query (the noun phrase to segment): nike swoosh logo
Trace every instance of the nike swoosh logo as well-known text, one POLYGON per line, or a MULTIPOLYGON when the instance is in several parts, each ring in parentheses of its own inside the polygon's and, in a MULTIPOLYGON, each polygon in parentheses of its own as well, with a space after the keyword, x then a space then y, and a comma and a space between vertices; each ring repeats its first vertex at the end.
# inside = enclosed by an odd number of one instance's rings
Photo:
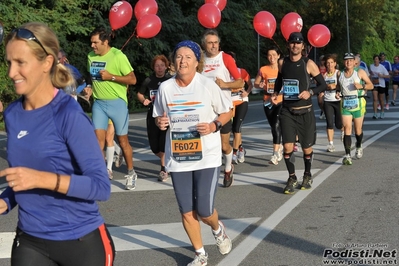
POLYGON ((29 132, 27 131, 20 131, 17 136, 18 139, 20 139, 25 136, 29 134, 29 132))
POLYGON ((206 70, 205 69, 204 73, 210 72, 214 70, 215 70, 215 68, 211 68, 206 70))

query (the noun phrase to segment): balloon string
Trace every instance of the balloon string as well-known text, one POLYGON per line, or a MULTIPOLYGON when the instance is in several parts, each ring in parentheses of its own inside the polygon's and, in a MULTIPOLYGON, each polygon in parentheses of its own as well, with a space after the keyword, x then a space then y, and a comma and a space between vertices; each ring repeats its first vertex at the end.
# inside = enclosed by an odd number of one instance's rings
POLYGON ((284 54, 282 50, 275 40, 272 38, 271 39, 278 48, 279 49, 281 54, 283 55, 284 54))
POLYGON ((311 45, 309 49, 307 49, 307 53, 306 56, 307 58, 314 47, 312 46, 311 45))
POLYGON ((132 34, 124 44, 121 49, 122 51, 123 49, 135 34, 136 32, 136 28, 135 28, 132 34))

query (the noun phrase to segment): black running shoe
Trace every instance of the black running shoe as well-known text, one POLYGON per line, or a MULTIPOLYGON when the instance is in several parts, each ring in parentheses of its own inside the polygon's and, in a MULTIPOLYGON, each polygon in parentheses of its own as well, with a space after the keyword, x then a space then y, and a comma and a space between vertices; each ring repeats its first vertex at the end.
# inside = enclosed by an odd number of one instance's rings
POLYGON ((230 187, 232 185, 233 181, 233 174, 234 170, 234 166, 232 163, 231 168, 232 169, 228 172, 225 171, 224 174, 224 178, 223 183, 224 187, 230 187))
POLYGON ((290 176, 287 182, 287 184, 285 188, 284 189, 284 193, 287 194, 291 194, 295 193, 295 189, 298 185, 298 184, 296 176, 290 177, 292 176, 290 176))
POLYGON ((311 174, 304 174, 303 179, 302 185, 301 186, 301 190, 311 189, 309 188, 311 188, 312 180, 311 174))

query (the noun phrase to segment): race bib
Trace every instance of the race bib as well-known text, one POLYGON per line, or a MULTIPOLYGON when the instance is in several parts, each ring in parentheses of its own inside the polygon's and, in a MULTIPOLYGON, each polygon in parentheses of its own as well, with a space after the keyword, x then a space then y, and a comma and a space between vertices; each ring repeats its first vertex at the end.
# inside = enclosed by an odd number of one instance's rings
POLYGON ((299 82, 298 80, 290 79, 284 79, 283 82, 283 94, 284 100, 299 100, 299 82))
POLYGON ((242 96, 242 91, 240 90, 241 91, 231 92, 231 98, 233 102, 236 101, 242 101, 242 97, 241 94, 242 96))
POLYGON ((269 107, 267 108, 271 109, 273 105, 271 101, 271 100, 270 96, 269 99, 265 100, 264 101, 264 107, 269 107))
POLYGON ((175 160, 181 162, 198 161, 202 159, 202 144, 199 131, 190 131, 188 132, 171 132, 172 155, 175 160))
POLYGON ((325 93, 326 97, 335 96, 336 90, 326 90, 325 93))
POLYGON ((150 90, 150 93, 149 91, 151 101, 154 102, 155 100, 155 98, 157 94, 158 90, 150 90))
POLYGON ((102 81, 102 78, 100 74, 100 71, 105 69, 106 65, 106 62, 100 62, 94 61, 90 63, 90 73, 92 80, 101 81, 102 81))
POLYGON ((359 103, 359 99, 357 95, 353 95, 349 96, 344 96, 343 99, 343 108, 347 110, 353 112, 351 111, 356 111, 360 109, 359 103))
POLYGON ((272 94, 274 93, 275 82, 276 80, 275 78, 273 79, 267 79, 267 93, 272 94))
POLYGON ((379 83, 379 78, 377 77, 372 77, 371 81, 372 81, 373 84, 379 84, 380 82, 379 83))

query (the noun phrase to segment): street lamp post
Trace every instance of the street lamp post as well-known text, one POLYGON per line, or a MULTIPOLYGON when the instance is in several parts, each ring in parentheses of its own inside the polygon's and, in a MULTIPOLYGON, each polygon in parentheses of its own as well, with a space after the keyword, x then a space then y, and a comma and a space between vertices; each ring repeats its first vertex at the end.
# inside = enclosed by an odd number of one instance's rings
POLYGON ((350 40, 349 27, 349 23, 348 8, 348 1, 346 0, 346 14, 347 30, 347 36, 348 48, 348 52, 350 52, 350 40))

